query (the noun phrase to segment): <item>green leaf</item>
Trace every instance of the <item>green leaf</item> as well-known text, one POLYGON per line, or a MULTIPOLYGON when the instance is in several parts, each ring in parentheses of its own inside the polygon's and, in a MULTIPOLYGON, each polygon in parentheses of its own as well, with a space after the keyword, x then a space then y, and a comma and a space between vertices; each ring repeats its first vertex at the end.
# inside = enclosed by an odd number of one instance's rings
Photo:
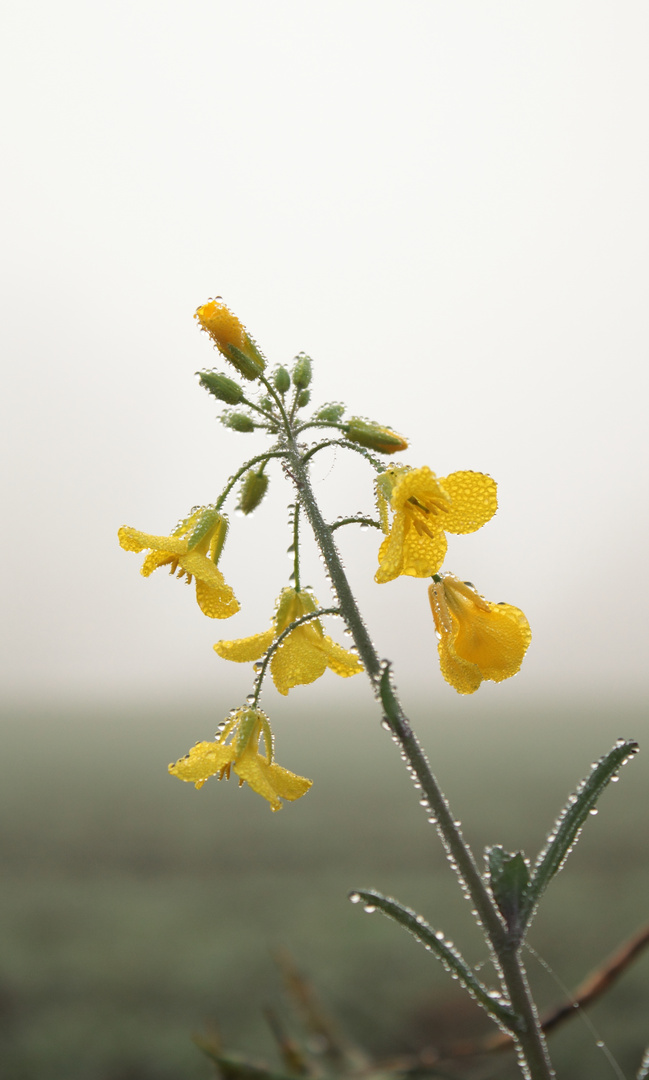
POLYGON ((578 838, 589 814, 595 812, 595 806, 604 789, 617 774, 619 769, 635 755, 639 748, 635 741, 620 739, 608 754, 595 763, 589 776, 582 781, 563 809, 547 839, 546 845, 539 855, 532 873, 521 913, 522 926, 529 924, 541 896, 554 876, 561 869, 578 838))
POLYGON ((430 951, 437 957, 448 971, 457 978, 474 999, 502 1025, 512 1032, 518 1031, 518 1016, 501 996, 499 992, 491 991, 480 981, 452 943, 444 939, 444 935, 434 931, 422 916, 403 906, 398 902, 373 890, 357 890, 349 895, 354 902, 363 901, 366 912, 378 910, 405 928, 430 951))
POLYGON ((520 912, 529 883, 529 867, 522 852, 509 853, 499 845, 487 849, 486 856, 492 893, 510 931, 515 934, 520 930, 520 912))

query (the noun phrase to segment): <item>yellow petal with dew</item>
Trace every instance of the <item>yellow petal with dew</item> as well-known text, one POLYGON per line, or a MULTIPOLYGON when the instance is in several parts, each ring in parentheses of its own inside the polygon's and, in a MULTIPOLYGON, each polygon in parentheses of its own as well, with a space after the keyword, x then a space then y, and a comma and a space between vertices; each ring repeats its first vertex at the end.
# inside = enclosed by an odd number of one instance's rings
POLYGON ((408 576, 421 577, 429 577, 438 572, 444 560, 447 549, 447 541, 443 531, 433 536, 418 532, 416 528, 411 525, 404 538, 400 573, 408 576))
POLYGON ((174 564, 172 571, 176 569, 178 565, 178 556, 165 551, 153 551, 145 556, 140 572, 142 576, 147 577, 151 575, 155 570, 165 565, 174 564))
POLYGON ((172 555, 179 555, 187 552, 188 542, 186 538, 170 536, 158 536, 144 533, 131 527, 123 526, 118 531, 119 544, 124 550, 138 552, 148 549, 155 551, 165 552, 172 555))
POLYGON ((273 811, 281 810, 282 804, 281 799, 293 801, 303 796, 311 786, 312 782, 289 771, 274 763, 269 763, 266 758, 249 746, 240 756, 234 766, 234 770, 241 780, 245 781, 256 792, 269 802, 273 811))
POLYGON ((274 684, 281 694, 287 695, 289 690, 298 685, 310 684, 323 675, 327 667, 327 658, 321 647, 321 639, 299 632, 308 629, 309 623, 289 634, 272 656, 270 668, 274 684))
POLYGON ((442 580, 430 585, 429 596, 439 638, 438 647, 442 675, 460 694, 470 694, 477 690, 483 679, 499 682, 516 674, 519 670, 531 639, 529 623, 521 610, 509 604, 493 604, 479 595, 474 588, 447 573, 442 580))
POLYGON ((403 547, 407 525, 405 513, 401 512, 396 514, 390 532, 380 547, 378 556, 379 560, 379 568, 375 575, 375 582, 380 583, 386 583, 401 575, 403 563, 403 547))
POLYGON ((362 671, 363 666, 357 655, 351 651, 344 648, 336 643, 330 637, 325 636, 323 642, 323 648, 326 657, 327 665, 334 673, 343 678, 350 677, 362 671))
POLYGON ((263 633, 236 640, 221 640, 214 645, 214 649, 219 656, 225 659, 237 662, 248 662, 256 660, 263 656, 273 642, 275 635, 275 629, 272 625, 269 630, 263 633))
POLYGON ((521 610, 508 604, 491 604, 488 611, 474 609, 470 619, 458 620, 458 626, 452 638, 452 648, 456 655, 478 666, 484 679, 499 682, 514 675, 519 671, 526 651, 531 641, 531 632, 528 621, 521 610))
POLYGON ((216 742, 199 742, 190 750, 188 755, 169 765, 168 769, 169 773, 185 781, 194 783, 197 790, 202 787, 206 780, 225 769, 234 760, 234 752, 232 747, 216 742))
POLYGON ((239 611, 239 604, 230 586, 223 581, 220 587, 209 584, 196 577, 196 599, 201 610, 207 617, 221 619, 231 617, 239 611))
POLYGON ((440 483, 451 498, 451 507, 444 517, 443 530, 456 534, 466 534, 477 530, 489 521, 497 511, 497 484, 493 479, 485 474, 469 471, 459 471, 441 479, 440 483))

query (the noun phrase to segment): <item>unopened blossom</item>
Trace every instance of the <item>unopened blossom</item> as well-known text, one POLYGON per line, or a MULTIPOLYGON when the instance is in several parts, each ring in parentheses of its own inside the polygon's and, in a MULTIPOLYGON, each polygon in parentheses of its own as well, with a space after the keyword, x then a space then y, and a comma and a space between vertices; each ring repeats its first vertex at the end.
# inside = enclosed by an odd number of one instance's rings
POLYGON ((206 303, 197 309, 195 316, 200 326, 210 337, 221 353, 237 370, 242 376, 249 380, 256 380, 263 372, 266 365, 265 358, 246 329, 237 317, 219 297, 206 303))

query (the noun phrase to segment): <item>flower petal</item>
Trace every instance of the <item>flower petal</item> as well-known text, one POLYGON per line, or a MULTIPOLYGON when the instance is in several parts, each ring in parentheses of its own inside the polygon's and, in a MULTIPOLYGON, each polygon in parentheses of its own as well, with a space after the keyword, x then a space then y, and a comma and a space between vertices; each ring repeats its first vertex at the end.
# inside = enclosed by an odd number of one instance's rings
POLYGON ((171 555, 179 555, 187 552, 188 542, 186 538, 170 536, 158 536, 141 532, 131 527, 123 526, 118 531, 119 544, 124 550, 138 552, 148 549, 155 551, 163 551, 171 555))
POLYGON ((156 569, 174 562, 177 564, 178 556, 165 551, 153 551, 145 556, 140 572, 142 576, 147 577, 151 575, 156 569))
POLYGON ((201 789, 206 780, 220 772, 234 760, 234 751, 232 747, 216 742, 199 742, 189 751, 188 755, 169 765, 168 769, 170 774, 188 782, 194 782, 196 789, 201 789))
POLYGON ((196 577, 196 599, 201 610, 207 617, 220 619, 231 617, 239 611, 240 607, 231 587, 226 584, 224 580, 221 587, 215 587, 196 577))
POLYGON ((352 676, 363 671, 363 666, 357 655, 351 651, 344 648, 336 643, 330 637, 325 636, 323 642, 323 649, 326 656, 327 666, 336 674, 343 678, 352 676))
POLYGON ((519 670, 531 639, 529 623, 521 610, 508 604, 494 604, 481 597, 472 586, 455 578, 453 574, 446 574, 429 587, 429 596, 439 638, 438 647, 442 675, 460 694, 470 694, 477 690, 483 679, 499 682, 516 674, 519 670))
POLYGON ((493 479, 485 474, 469 471, 459 471, 440 479, 440 483, 451 498, 452 504, 448 512, 444 515, 442 527, 445 531, 457 534, 466 534, 477 530, 492 518, 497 508, 497 484, 493 479))
POLYGON ((285 696, 289 690, 297 685, 305 685, 313 682, 323 675, 327 667, 327 658, 321 647, 322 639, 300 632, 309 629, 308 623, 289 634, 273 655, 270 665, 273 681, 278 691, 285 696))
POLYGON ((395 515, 390 532, 380 547, 378 556, 379 560, 379 568, 375 575, 375 582, 380 583, 385 583, 393 580, 401 574, 403 563, 403 547, 407 525, 405 512, 401 511, 395 515))
POLYGON ((431 537, 425 533, 419 533, 413 525, 407 530, 403 545, 403 549, 401 574, 418 577, 429 577, 438 572, 444 560, 447 549, 447 541, 443 531, 431 537))
POLYGON ((498 682, 514 675, 519 671, 526 651, 531 641, 531 632, 528 621, 520 609, 504 604, 491 604, 488 611, 473 608, 471 620, 457 620, 457 628, 452 636, 452 649, 456 655, 478 666, 484 679, 498 682))
POLYGON ((263 633, 236 640, 221 640, 214 645, 214 649, 218 655, 225 659, 237 662, 249 662, 259 659, 268 650, 274 639, 276 633, 273 625, 269 630, 263 633))
POLYGON ((305 794, 311 786, 312 782, 289 771, 274 763, 269 764, 266 758, 250 747, 240 755, 234 766, 234 770, 240 779, 248 783, 251 788, 269 802, 274 812, 282 808, 281 798, 293 801, 305 794))

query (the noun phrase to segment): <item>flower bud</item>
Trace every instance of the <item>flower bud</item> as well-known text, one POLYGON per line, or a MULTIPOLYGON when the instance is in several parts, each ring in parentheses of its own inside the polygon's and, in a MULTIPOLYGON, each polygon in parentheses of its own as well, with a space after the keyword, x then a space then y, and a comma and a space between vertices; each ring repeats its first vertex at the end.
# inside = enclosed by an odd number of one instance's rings
POLYGON ((304 353, 301 353, 295 358, 296 362, 294 366, 292 375, 294 384, 297 389, 304 389, 309 386, 312 376, 312 362, 310 357, 304 353))
POLYGON ((239 503, 237 509, 241 511, 246 515, 251 513, 259 506, 265 495, 267 490, 269 481, 267 475, 261 470, 257 471, 251 470, 245 477, 241 486, 239 503))
POLYGON ((231 413, 221 418, 224 425, 236 431, 248 433, 253 431, 255 426, 251 417, 246 414, 240 413, 231 413))
POLYGON ((299 392, 297 399, 297 404, 298 408, 302 408, 310 402, 311 393, 309 389, 304 389, 299 392))
POLYGON ((332 402, 326 404, 318 410, 314 416, 315 421, 335 423, 339 422, 345 410, 345 406, 341 403, 332 402))
POLYGON ((345 427, 346 433, 349 440, 376 451, 389 454, 404 450, 408 445, 407 441, 392 430, 372 422, 366 421, 360 418, 353 417, 345 427))
POLYGON ((234 405, 239 404, 242 400, 244 395, 243 390, 236 382, 225 375, 214 371, 197 372, 201 384, 206 390, 216 398, 225 402, 230 405, 234 405))
POLYGON ((202 329, 207 332, 219 350, 246 379, 253 380, 258 378, 264 371, 266 360, 240 321, 227 307, 219 297, 198 308, 194 316, 198 321, 202 329))
POLYGON ((276 371, 274 375, 274 383, 275 387, 280 394, 284 394, 289 390, 291 383, 290 373, 281 365, 276 371))

